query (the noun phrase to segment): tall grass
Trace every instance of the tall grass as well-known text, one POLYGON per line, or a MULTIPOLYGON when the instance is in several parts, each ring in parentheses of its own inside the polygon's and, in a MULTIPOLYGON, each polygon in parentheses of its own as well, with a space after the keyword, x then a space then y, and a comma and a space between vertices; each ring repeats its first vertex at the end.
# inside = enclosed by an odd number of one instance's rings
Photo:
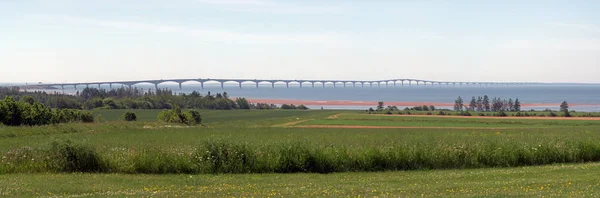
POLYGON ((0 173, 29 172, 101 172, 162 174, 167 173, 291 173, 303 172, 312 173, 406 170, 452 169, 498 167, 510 167, 564 163, 595 162, 600 161, 600 143, 592 140, 575 140, 569 141, 555 140, 537 144, 491 140, 484 142, 421 144, 406 145, 402 144, 374 145, 356 147, 339 145, 325 145, 296 140, 277 141, 269 144, 230 141, 223 139, 211 139, 189 152, 172 152, 150 149, 136 151, 130 150, 119 156, 99 154, 94 147, 81 143, 67 142, 53 143, 49 148, 35 149, 27 147, 16 149, 4 154, 0 163, 0 173))

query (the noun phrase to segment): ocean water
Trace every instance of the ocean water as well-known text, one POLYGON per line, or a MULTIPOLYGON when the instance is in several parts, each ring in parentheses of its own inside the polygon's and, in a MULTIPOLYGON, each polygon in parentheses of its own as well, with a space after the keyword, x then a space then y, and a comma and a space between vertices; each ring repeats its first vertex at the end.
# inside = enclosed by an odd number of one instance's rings
MULTIPOLYGON (((199 83, 182 84, 182 89, 176 84, 160 84, 158 88, 169 88, 176 92, 189 93, 193 91, 198 91, 203 94, 227 92, 230 97, 244 97, 254 99, 286 99, 320 101, 340 100, 347 101, 419 102, 452 103, 460 95, 467 104, 473 97, 488 95, 490 99, 495 97, 504 98, 519 98, 522 104, 559 104, 563 101, 568 101, 572 110, 581 111, 600 111, 600 85, 576 85, 572 84, 554 85, 515 85, 493 86, 451 86, 441 85, 397 86, 365 87, 340 86, 334 87, 330 85, 325 87, 319 86, 312 87, 305 85, 302 89, 296 84, 286 88, 284 84, 277 84, 273 89, 270 84, 260 84, 258 89, 255 84, 245 84, 240 88, 237 83, 226 84, 222 90, 219 84, 206 84, 202 90, 199 83)), ((364 109, 369 107, 359 106, 335 106, 324 106, 325 109, 364 109)), ((559 106, 537 106, 533 107, 526 107, 522 109, 534 109, 539 110, 547 108, 557 110, 559 106)), ((51 92, 55 91, 69 93, 77 92, 73 87, 65 87, 65 90, 45 90, 51 92)), ((136 86, 143 90, 154 89, 154 85, 148 84, 141 84, 136 86)), ((108 89, 108 85, 102 85, 101 88, 108 89)), ((308 106, 314 108, 319 108, 322 106, 308 106)), ((81 90, 85 86, 77 86, 81 90)), ((113 88, 118 87, 113 84, 113 88)))

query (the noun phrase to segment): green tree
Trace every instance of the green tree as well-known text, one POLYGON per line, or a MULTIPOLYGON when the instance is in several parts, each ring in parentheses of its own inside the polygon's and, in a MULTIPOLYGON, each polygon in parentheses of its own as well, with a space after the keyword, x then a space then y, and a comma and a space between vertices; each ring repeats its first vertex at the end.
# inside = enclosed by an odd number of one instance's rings
POLYGON ((512 99, 513 98, 510 98, 507 103, 508 107, 508 111, 515 111, 514 107, 514 103, 512 99))
POLYGON ((470 100, 469 109, 471 111, 475 111, 477 107, 477 102, 474 96, 473 95, 471 102, 470 100))
POLYGON ((377 111, 380 111, 384 109, 384 102, 383 101, 379 101, 377 107, 377 111))
POLYGON ((458 100, 455 100, 454 110, 457 111, 463 111, 463 105, 464 107, 463 100, 460 96, 456 99, 458 100))
POLYGON ((568 101, 563 101, 560 106, 560 111, 567 111, 569 110, 569 106, 567 102, 568 101))
POLYGON ((518 112, 521 111, 521 104, 518 98, 517 97, 514 103, 513 109, 518 112))
POLYGON ((125 112, 122 117, 124 117, 122 118, 126 121, 137 121, 137 115, 135 113, 131 112, 125 112))
POLYGON ((477 107, 476 111, 480 112, 483 111, 484 111, 483 103, 483 99, 480 95, 477 100, 477 107))
POLYGON ((485 111, 488 112, 490 111, 490 104, 489 97, 486 95, 484 95, 483 102, 483 106, 485 111))
POLYGON ((236 98, 236 103, 238 108, 241 109, 250 109, 250 106, 248 102, 245 98, 236 98))
POLYGON ((308 110, 309 108, 302 104, 301 104, 296 107, 296 108, 300 110, 308 110))
POLYGON ((31 96, 25 96, 21 98, 21 101, 27 103, 31 105, 33 105, 35 102, 34 98, 31 96))

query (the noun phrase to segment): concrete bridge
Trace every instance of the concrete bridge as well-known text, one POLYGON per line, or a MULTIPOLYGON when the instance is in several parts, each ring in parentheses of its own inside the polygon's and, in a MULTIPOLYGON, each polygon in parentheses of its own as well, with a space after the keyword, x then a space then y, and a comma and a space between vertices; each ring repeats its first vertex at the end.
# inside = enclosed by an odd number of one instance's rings
POLYGON ((158 84, 169 83, 178 83, 181 90, 182 84, 188 82, 198 82, 203 90, 205 83, 218 83, 223 89, 225 83, 237 83, 240 88, 242 88, 242 84, 254 84, 258 88, 260 83, 268 83, 274 88, 277 83, 285 84, 289 88, 290 84, 299 86, 301 88, 305 86, 315 87, 315 85, 324 87, 327 85, 333 85, 333 87, 345 87, 349 86, 354 87, 358 86, 363 87, 367 86, 372 87, 374 86, 379 87, 386 86, 384 87, 411 86, 477 86, 512 85, 523 85, 540 84, 542 83, 520 82, 461 82, 439 81, 412 79, 400 79, 378 80, 371 81, 351 80, 276 80, 254 79, 220 79, 200 78, 196 79, 179 79, 126 81, 87 82, 77 83, 65 83, 43 84, 31 85, 36 87, 55 88, 59 88, 63 89, 67 86, 73 86, 76 90, 78 86, 85 86, 87 87, 96 85, 99 87, 102 85, 107 85, 111 88, 115 85, 119 85, 131 87, 140 84, 153 84, 158 89, 158 84))

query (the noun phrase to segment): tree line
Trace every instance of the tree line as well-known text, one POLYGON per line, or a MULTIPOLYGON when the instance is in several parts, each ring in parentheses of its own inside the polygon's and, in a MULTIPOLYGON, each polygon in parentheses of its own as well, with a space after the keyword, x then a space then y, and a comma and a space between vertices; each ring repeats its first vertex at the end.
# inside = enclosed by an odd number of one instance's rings
POLYGON ((506 99, 498 98, 494 97, 491 101, 487 95, 482 96, 484 97, 478 96, 477 98, 473 96, 471 100, 468 105, 465 105, 463 100, 460 96, 455 100, 454 109, 456 111, 464 111, 466 107, 466 111, 487 112, 498 112, 502 111, 513 112, 517 112, 521 111, 521 103, 517 97, 513 102, 513 98, 506 99))
POLYGON ((0 123, 9 126, 18 126, 25 125, 29 126, 53 124, 73 122, 95 122, 91 112, 87 111, 68 109, 52 109, 39 102, 35 101, 32 97, 26 96, 20 101, 16 101, 10 97, 0 100, 0 123))
MULTIPOLYGON (((227 92, 213 94, 209 91, 205 96, 196 91, 188 94, 184 93, 176 94, 171 90, 167 89, 147 90, 139 89, 135 87, 130 88, 126 87, 108 90, 93 88, 85 88, 72 95, 55 92, 49 93, 41 91, 29 92, 23 91, 16 87, 0 87, 0 97, 12 96, 16 101, 26 96, 40 103, 51 108, 62 109, 80 109, 87 110, 99 108, 106 109, 171 109, 178 107, 185 109, 210 109, 221 110, 244 109, 276 109, 281 108, 273 104, 250 103, 244 98, 231 99, 227 92)), ((305 109, 304 105, 297 106, 289 105, 284 106, 290 109, 305 109)))

